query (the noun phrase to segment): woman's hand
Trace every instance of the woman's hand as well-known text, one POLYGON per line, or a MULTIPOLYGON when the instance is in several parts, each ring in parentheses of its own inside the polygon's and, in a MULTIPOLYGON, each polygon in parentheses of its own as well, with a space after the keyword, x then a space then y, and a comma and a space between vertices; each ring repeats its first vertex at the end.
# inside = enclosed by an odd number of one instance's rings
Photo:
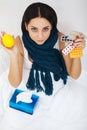
POLYGON ((14 56, 12 55, 16 56, 20 54, 21 55, 23 55, 23 47, 21 43, 22 43, 20 37, 18 36, 15 38, 14 45, 12 48, 9 48, 5 47, 3 43, 2 42, 2 38, 5 33, 4 31, 0 37, 0 44, 5 51, 11 56, 14 56))
POLYGON ((85 36, 83 34, 79 34, 78 36, 77 34, 75 41, 74 39, 74 44, 76 47, 80 47, 85 48, 86 40, 85 41, 85 36))

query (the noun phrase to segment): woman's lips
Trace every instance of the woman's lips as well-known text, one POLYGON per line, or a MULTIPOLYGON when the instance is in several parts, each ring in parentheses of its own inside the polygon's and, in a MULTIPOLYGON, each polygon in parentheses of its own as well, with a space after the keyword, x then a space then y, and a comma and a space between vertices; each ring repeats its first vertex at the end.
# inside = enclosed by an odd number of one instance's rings
POLYGON ((37 42, 42 43, 45 41, 43 40, 37 40, 37 42))
POLYGON ((39 42, 43 42, 43 40, 36 40, 39 42))

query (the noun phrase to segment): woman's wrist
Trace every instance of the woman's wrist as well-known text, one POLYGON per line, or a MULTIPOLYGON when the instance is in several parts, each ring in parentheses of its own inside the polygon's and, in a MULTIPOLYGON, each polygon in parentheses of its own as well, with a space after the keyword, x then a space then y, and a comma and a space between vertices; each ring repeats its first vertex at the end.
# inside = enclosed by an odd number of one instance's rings
POLYGON ((73 58, 72 62, 71 71, 71 76, 76 79, 79 78, 79 77, 81 73, 81 59, 79 58, 73 58))

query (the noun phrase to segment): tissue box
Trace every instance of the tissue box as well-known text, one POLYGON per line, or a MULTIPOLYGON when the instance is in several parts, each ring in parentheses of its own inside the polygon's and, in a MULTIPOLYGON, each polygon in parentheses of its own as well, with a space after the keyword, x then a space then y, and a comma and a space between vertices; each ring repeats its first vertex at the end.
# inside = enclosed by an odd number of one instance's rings
POLYGON ((21 101, 17 102, 16 101, 17 95, 22 92, 25 92, 23 91, 24 90, 16 89, 13 94, 9 102, 9 106, 12 108, 25 112, 29 114, 33 114, 33 113, 35 109, 35 107, 38 101, 39 97, 38 95, 32 94, 31 96, 32 102, 30 103, 26 103, 21 101))

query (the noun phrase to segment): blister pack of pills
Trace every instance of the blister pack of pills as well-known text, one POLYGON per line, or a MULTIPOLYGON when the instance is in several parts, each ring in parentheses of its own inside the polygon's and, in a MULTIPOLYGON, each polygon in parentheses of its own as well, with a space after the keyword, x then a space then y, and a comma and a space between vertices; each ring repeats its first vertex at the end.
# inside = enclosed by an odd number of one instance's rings
POLYGON ((75 40, 77 36, 79 36, 80 33, 75 31, 76 32, 71 32, 69 36, 62 36, 61 40, 63 41, 61 42, 65 42, 65 48, 61 51, 66 55, 70 53, 70 58, 77 58, 82 56, 83 55, 82 48, 83 47, 76 47, 74 43, 74 39, 75 40))
POLYGON ((71 43, 62 50, 62 52, 66 55, 72 51, 75 47, 72 41, 71 43))

